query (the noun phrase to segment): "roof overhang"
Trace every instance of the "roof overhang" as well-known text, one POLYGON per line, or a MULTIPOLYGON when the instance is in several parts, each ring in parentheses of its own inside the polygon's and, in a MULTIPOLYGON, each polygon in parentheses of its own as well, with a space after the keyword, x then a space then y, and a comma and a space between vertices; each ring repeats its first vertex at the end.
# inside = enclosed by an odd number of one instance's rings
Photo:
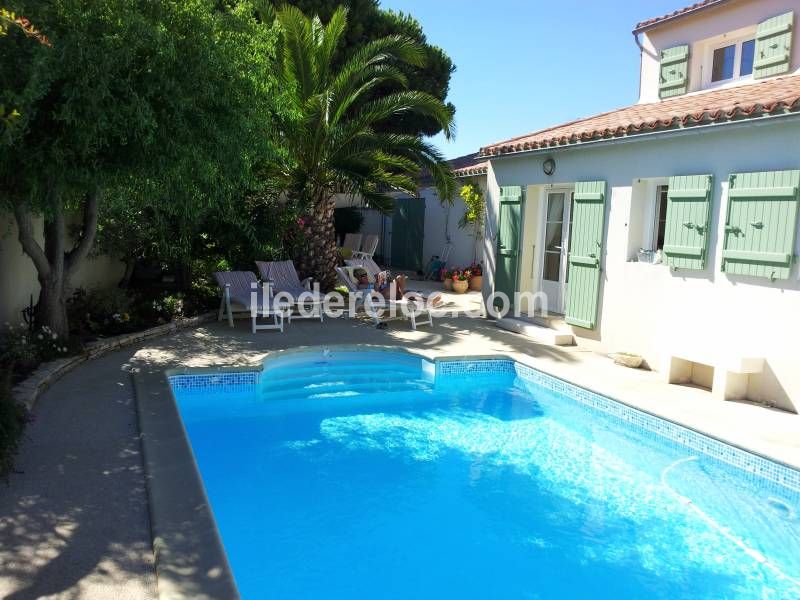
POLYGON ((722 128, 730 129, 770 125, 777 121, 794 120, 800 121, 800 112, 795 111, 778 114, 772 114, 746 119, 713 122, 681 128, 658 130, 619 137, 602 138, 567 144, 519 150, 484 156, 487 161, 523 156, 552 154, 556 152, 590 147, 607 146, 671 137, 678 137, 697 134, 722 128))
POLYGON ((633 34, 638 34, 642 32, 675 20, 680 19, 717 6, 730 1, 731 0, 706 0, 661 16, 646 20, 639 23, 633 29, 633 34))
POLYGON ((485 175, 488 171, 488 161, 484 161, 470 166, 457 169, 453 171, 455 177, 460 178, 485 175))

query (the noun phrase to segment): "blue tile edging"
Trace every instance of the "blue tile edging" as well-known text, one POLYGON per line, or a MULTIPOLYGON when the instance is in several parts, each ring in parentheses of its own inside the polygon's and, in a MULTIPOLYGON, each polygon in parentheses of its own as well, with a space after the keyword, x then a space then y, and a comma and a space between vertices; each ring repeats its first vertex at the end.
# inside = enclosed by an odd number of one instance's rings
POLYGON ((508 359, 484 359, 478 358, 469 360, 436 360, 436 376, 449 375, 466 375, 489 374, 499 374, 504 373, 515 374, 515 361, 508 359))
POLYGON ((648 413, 510 359, 487 359, 483 360, 437 360, 437 375, 471 375, 505 373, 514 374, 521 379, 551 391, 561 394, 582 404, 652 433, 669 442, 702 454, 759 478, 800 493, 800 471, 732 445, 663 418, 648 413))
POLYGON ((255 387, 260 383, 261 371, 245 371, 239 372, 233 371, 231 372, 221 372, 202 374, 172 375, 168 377, 169 382, 172 388, 184 390, 205 388, 212 387, 231 387, 235 386, 238 388, 250 386, 255 387))

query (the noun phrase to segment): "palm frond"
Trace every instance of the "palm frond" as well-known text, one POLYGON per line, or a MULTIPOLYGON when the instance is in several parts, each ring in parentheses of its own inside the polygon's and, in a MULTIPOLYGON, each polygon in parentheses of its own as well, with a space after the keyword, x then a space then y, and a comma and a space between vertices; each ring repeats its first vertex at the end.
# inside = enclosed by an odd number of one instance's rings
POLYGON ((314 82, 315 70, 314 63, 315 55, 314 40, 311 20, 307 19, 300 9, 291 5, 286 5, 277 12, 277 19, 281 26, 282 38, 282 61, 279 65, 279 75, 283 83, 289 86, 296 86, 301 98, 305 99, 312 94, 315 86, 314 82))
POLYGON ((344 6, 340 5, 334 12, 325 28, 321 36, 318 58, 318 76, 321 81, 327 82, 336 52, 347 28, 348 9, 344 6))
POLYGON ((347 26, 347 10, 339 7, 326 25, 316 18, 309 19, 295 7, 287 6, 278 11, 277 16, 281 31, 280 59, 281 85, 293 112, 275 141, 283 150, 280 168, 273 168, 294 196, 306 198, 305 204, 311 206, 322 195, 336 191, 350 191, 379 203, 388 198, 387 191, 396 190, 414 193, 421 168, 430 171, 443 199, 453 197, 455 186, 452 173, 438 150, 418 136, 382 133, 379 126, 408 113, 435 119, 448 138, 454 136, 453 111, 432 95, 414 89, 380 95, 381 86, 389 82, 406 87, 408 80, 402 69, 403 64, 419 66, 425 63, 426 55, 420 44, 402 36, 390 36, 366 44, 355 52, 340 69, 333 70, 335 55, 347 26))
POLYGON ((341 81, 337 80, 331 90, 331 122, 338 122, 348 110, 375 89, 388 82, 392 82, 406 88, 408 82, 407 76, 396 66, 381 63, 367 66, 343 79, 341 81))
POLYGON ((411 113, 431 117, 440 125, 446 138, 451 139, 454 135, 454 127, 452 111, 438 99, 425 92, 407 90, 394 93, 375 99, 365 104, 359 109, 354 117, 355 121, 370 126, 404 114, 411 113))

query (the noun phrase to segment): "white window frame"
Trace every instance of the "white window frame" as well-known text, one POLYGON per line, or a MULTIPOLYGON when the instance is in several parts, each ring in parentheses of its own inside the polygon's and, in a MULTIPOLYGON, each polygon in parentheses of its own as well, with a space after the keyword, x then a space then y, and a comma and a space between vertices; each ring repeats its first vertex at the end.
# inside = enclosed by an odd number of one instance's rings
POLYGON ((744 42, 756 39, 756 25, 743 30, 727 33, 707 41, 703 64, 703 88, 723 87, 730 84, 748 81, 753 79, 752 74, 740 76, 742 53, 742 46, 744 42), (731 45, 735 46, 734 59, 734 71, 732 78, 712 82, 713 70, 713 61, 715 51, 731 45))
POLYGON ((647 179, 646 202, 646 208, 643 216, 641 242, 641 249, 656 251, 657 238, 658 204, 658 188, 661 186, 668 186, 669 182, 669 178, 665 177, 647 179))
MULTIPOLYGON (((666 188, 668 194, 668 180, 663 180, 663 182, 654 183, 651 194, 652 201, 651 204, 652 209, 651 219, 650 240, 649 249, 656 251, 658 243, 658 232, 660 212, 661 205, 660 188, 666 188)), ((667 198, 665 197, 663 202, 667 203, 667 198)))

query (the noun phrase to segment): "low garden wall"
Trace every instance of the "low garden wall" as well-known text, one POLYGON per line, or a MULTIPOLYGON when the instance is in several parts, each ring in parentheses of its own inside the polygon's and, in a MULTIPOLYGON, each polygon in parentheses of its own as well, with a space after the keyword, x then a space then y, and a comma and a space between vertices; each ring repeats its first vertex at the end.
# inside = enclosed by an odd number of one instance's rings
POLYGON ((168 323, 144 330, 103 339, 88 343, 81 354, 41 364, 29 377, 14 387, 11 393, 14 399, 25 406, 28 411, 32 411, 39 396, 54 383, 81 363, 97 358, 115 350, 141 342, 148 339, 174 333, 181 330, 198 326, 216 318, 216 312, 209 312, 194 317, 175 320, 168 323))

